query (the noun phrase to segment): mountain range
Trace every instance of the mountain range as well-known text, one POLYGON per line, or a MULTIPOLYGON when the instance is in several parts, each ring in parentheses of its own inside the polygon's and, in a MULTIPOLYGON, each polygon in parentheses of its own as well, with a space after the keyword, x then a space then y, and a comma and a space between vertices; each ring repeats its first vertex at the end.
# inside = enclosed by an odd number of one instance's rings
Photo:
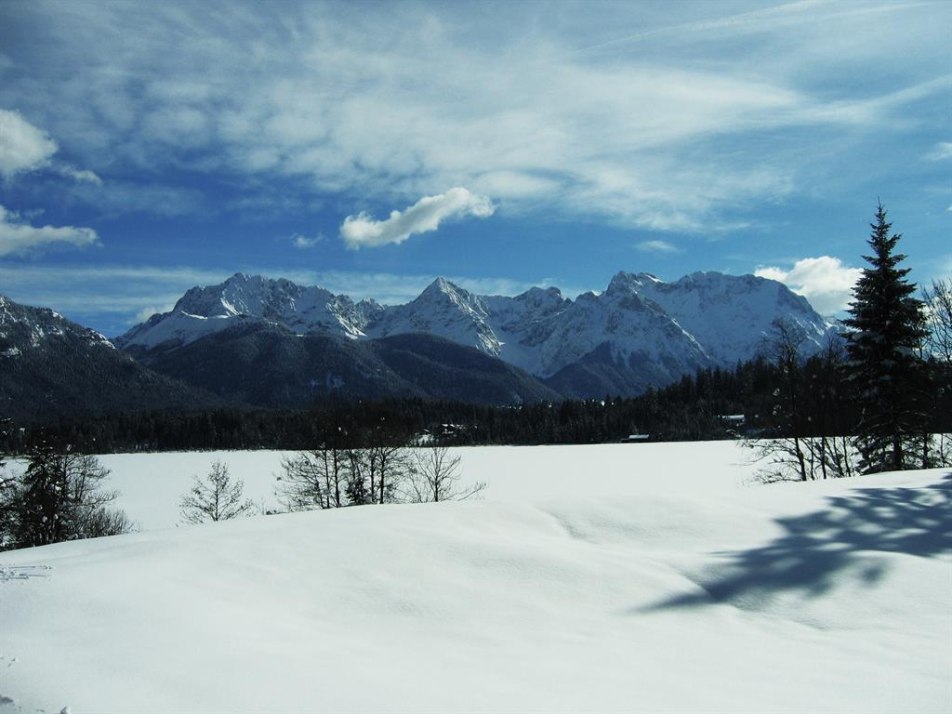
POLYGON ((669 284, 648 273, 619 272, 602 293, 589 292, 569 300, 555 287, 534 288, 514 297, 476 295, 440 277, 415 299, 404 305, 387 306, 285 281, 237 273, 219 285, 190 288, 169 312, 157 314, 112 341, 46 310, 0 301, 0 401, 0 408, 12 413, 11 400, 33 404, 27 412, 103 411, 120 407, 175 408, 183 402, 197 408, 217 404, 299 408, 330 396, 348 399, 411 396, 500 404, 635 394, 667 384, 705 367, 731 367, 764 351, 777 319, 798 330, 804 355, 820 350, 833 328, 806 301, 778 282, 753 276, 734 276, 713 272, 696 273, 669 284), (106 374, 117 386, 119 373, 131 380, 117 391, 95 378, 106 374), (32 389, 43 395, 40 401, 27 398, 32 389))
POLYGON ((635 394, 664 385, 704 367, 731 367, 763 350, 776 320, 782 320, 803 335, 803 352, 819 351, 832 327, 805 300, 778 282, 753 276, 732 276, 714 272, 696 273, 669 284, 649 274, 619 272, 602 293, 584 293, 572 301, 555 288, 533 288, 515 297, 476 295, 440 277, 415 299, 405 305, 383 306, 371 300, 356 301, 317 287, 303 287, 289 281, 237 274, 219 285, 189 289, 170 312, 156 315, 116 339, 117 345, 147 363, 158 364, 160 357, 243 323, 280 328, 293 334, 333 336, 360 343, 398 335, 430 335, 476 349, 528 373, 565 396, 576 397, 635 394))

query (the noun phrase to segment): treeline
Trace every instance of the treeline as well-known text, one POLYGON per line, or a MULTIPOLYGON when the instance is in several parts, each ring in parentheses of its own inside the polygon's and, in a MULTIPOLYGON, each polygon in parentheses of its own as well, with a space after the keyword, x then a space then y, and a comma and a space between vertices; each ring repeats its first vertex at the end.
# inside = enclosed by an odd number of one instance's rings
MULTIPOLYGON (((670 386, 635 397, 502 406, 487 406, 418 399, 321 403, 308 410, 257 410, 223 409, 190 413, 155 412, 122 414, 5 429, 1 448, 8 453, 22 453, 37 443, 70 446, 85 453, 194 450, 311 449, 330 442, 343 448, 357 448, 372 443, 404 444, 420 439, 451 445, 500 445, 587 444, 625 441, 632 435, 645 435, 657 441, 852 434, 861 417, 858 404, 845 378, 843 350, 835 345, 808 360, 791 362, 781 341, 772 346, 775 354, 737 365, 734 369, 708 369, 685 377, 670 386)), ((928 415, 929 432, 952 432, 952 370, 933 360, 922 393, 922 408, 928 415)))

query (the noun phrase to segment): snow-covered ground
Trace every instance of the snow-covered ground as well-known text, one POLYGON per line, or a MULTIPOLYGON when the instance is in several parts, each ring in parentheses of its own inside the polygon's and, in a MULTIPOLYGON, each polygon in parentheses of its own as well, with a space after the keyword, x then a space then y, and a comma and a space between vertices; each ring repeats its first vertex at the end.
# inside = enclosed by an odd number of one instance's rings
POLYGON ((38 577, 0 582, 0 712, 186 712, 453 711, 616 712, 952 712, 952 474, 940 469, 813 484, 755 485, 745 453, 733 443, 461 449, 465 479, 489 482, 480 502, 370 507, 267 517, 196 527, 176 527, 179 500, 194 475, 221 458, 246 485, 246 495, 269 506, 281 456, 275 452, 122 455, 103 457, 122 506, 143 530, 137 534, 0 554, 0 566, 52 566, 38 577))

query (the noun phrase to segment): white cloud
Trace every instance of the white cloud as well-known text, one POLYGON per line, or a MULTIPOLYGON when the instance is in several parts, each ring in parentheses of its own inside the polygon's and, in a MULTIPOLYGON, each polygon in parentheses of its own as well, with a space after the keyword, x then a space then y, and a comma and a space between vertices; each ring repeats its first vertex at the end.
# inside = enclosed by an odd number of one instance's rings
POLYGON ((102 179, 96 174, 89 170, 80 170, 67 164, 59 164, 54 167, 57 172, 64 176, 80 182, 86 182, 98 186, 102 185, 102 179))
POLYGON ((92 171, 78 169, 67 163, 53 162, 52 158, 59 148, 56 142, 43 131, 29 123, 17 112, 0 109, 0 175, 9 178, 17 174, 47 168, 51 169, 58 174, 76 181, 101 185, 101 178, 92 171))
POLYGON ((58 149, 57 143, 45 133, 28 122, 17 112, 0 109, 0 174, 9 177, 21 172, 30 171, 46 166, 58 149))
POLYGON ((345 218, 340 229, 341 236, 350 248, 371 247, 401 243, 412 235, 437 230, 442 222, 449 219, 469 216, 484 218, 491 216, 495 209, 489 197, 476 195, 464 188, 456 187, 435 196, 426 196, 402 212, 394 209, 386 220, 378 221, 363 213, 345 218))
POLYGON ((308 249, 313 247, 323 240, 323 235, 319 234, 311 238, 309 238, 301 234, 297 233, 291 236, 291 241, 293 246, 299 249, 308 249))
POLYGON ((783 282, 793 291, 807 298, 817 311, 825 315, 832 315, 845 309, 852 298, 852 289, 862 273, 862 269, 845 266, 838 258, 827 256, 797 260, 790 271, 778 267, 766 266, 756 269, 754 275, 783 282))
POLYGON ((68 244, 79 247, 99 244, 99 238, 95 230, 90 228, 67 226, 59 227, 49 226, 36 227, 23 222, 17 214, 6 210, 3 206, 0 206, 0 256, 15 254, 24 254, 41 247, 52 244, 68 244))
POLYGON ((644 252, 666 254, 679 253, 683 251, 671 243, 661 240, 649 240, 638 243, 636 247, 640 250, 644 252))
POLYGON ((933 148, 933 150, 925 157, 930 160, 938 161, 952 158, 952 142, 938 142, 933 148))

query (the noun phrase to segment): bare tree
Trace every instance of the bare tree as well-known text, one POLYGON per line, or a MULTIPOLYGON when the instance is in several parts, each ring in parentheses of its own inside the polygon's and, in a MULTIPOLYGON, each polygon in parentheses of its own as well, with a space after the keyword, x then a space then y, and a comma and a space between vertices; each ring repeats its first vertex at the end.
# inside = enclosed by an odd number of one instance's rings
POLYGON ((190 524, 228 520, 253 514, 258 510, 251 500, 243 498, 243 481, 231 479, 227 465, 219 461, 212 463, 211 471, 203 477, 195 476, 192 488, 180 501, 180 508, 183 521, 190 524))
POLYGON ((465 500, 476 496, 486 488, 485 482, 476 482, 466 489, 460 490, 460 457, 451 453, 448 447, 439 445, 415 449, 413 466, 408 472, 405 492, 406 500, 415 503, 465 500))
POLYGON ((367 465, 367 471, 369 478, 369 484, 370 502, 378 504, 383 504, 397 501, 399 497, 399 491, 410 470, 411 462, 410 450, 404 446, 378 441, 363 451, 363 455, 367 465))
POLYGON ((800 356, 804 335, 801 329, 784 321, 776 321, 773 326, 774 330, 769 348, 779 373, 779 381, 773 393, 770 421, 771 434, 748 439, 744 443, 754 451, 754 461, 761 464, 757 477, 764 482, 797 480, 803 481, 851 476, 855 473, 855 464, 858 454, 835 412, 842 407, 837 394, 843 362, 842 346, 836 341, 829 342, 824 353, 806 363, 800 356))
POLYGON ((930 286, 922 289, 921 294, 925 307, 927 334, 923 344, 923 358, 928 360, 930 375, 934 382, 930 390, 932 401, 930 410, 938 428, 936 435, 927 435, 923 442, 924 452, 923 464, 939 466, 952 464, 952 440, 947 432, 949 392, 952 386, 952 280, 934 280, 930 286), (946 415, 945 419, 938 418, 943 411, 946 415))
POLYGON ((925 340, 925 345, 927 352, 936 359, 947 364, 952 364, 952 281, 934 280, 930 286, 922 289, 922 299, 925 305, 925 315, 928 334, 925 340))
POLYGON ((277 476, 276 495, 287 510, 294 511, 334 508, 352 505, 379 504, 397 502, 400 498, 400 488, 407 476, 411 461, 407 447, 382 443, 365 448, 343 449, 324 447, 285 458, 282 463, 282 473, 277 476))
POLYGON ((335 508, 346 505, 347 468, 348 464, 347 454, 344 450, 332 447, 322 448, 304 452, 293 457, 287 457, 282 461, 283 473, 277 477, 276 493, 279 499, 289 511, 335 508))

